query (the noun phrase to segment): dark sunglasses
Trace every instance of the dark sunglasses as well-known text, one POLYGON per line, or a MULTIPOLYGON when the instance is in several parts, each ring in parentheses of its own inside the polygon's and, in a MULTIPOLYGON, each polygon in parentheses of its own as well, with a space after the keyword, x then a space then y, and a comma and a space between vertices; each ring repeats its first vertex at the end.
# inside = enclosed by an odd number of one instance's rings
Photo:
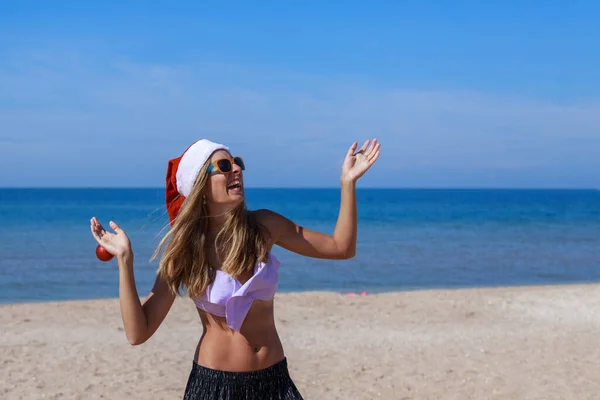
POLYGON ((232 172, 234 162, 237 165, 243 170, 245 170, 245 166, 244 162, 242 158, 238 156, 231 158, 225 158, 217 160, 213 162, 209 165, 207 169, 207 173, 210 173, 214 171, 217 173, 219 172, 224 174, 232 172))

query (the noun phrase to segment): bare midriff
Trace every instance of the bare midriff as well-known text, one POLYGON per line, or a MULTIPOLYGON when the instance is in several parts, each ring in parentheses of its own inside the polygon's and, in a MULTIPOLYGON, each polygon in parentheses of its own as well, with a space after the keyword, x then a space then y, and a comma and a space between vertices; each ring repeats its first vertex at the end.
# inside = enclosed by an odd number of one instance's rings
POLYGON ((254 371, 272 366, 284 358, 283 348, 275 326, 273 304, 273 300, 267 301, 255 300, 249 311, 239 332, 233 330, 228 326, 225 318, 216 316, 199 309, 197 309, 203 325, 203 334, 199 341, 196 351, 195 359, 197 364, 212 369, 227 371, 254 371))

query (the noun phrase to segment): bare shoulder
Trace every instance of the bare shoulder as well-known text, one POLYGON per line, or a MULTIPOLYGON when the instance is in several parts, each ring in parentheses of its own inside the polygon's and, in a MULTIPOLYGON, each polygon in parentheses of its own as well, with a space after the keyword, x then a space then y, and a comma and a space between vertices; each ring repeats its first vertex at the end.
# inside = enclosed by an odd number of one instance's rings
POLYGON ((260 209, 253 211, 253 212, 256 217, 258 222, 265 225, 274 224, 278 223, 282 217, 281 215, 271 210, 267 209, 260 209))
POLYGON ((280 214, 271 210, 267 209, 258 209, 253 212, 257 222, 265 228, 269 232, 267 232, 273 241, 276 242, 282 230, 282 226, 286 223, 287 219, 280 214))

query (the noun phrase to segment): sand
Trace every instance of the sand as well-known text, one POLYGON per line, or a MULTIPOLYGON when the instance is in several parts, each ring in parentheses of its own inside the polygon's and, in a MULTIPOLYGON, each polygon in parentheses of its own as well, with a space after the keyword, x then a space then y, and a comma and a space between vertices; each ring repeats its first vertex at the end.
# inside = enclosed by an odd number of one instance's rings
MULTIPOLYGON (((576 285, 572 286, 445 290, 404 292, 354 297, 333 293, 308 293, 278 294, 276 302, 277 325, 289 360, 291 376, 307 399, 600 399, 600 285, 576 285)), ((202 328, 190 300, 179 299, 158 332, 144 345, 131 347, 125 339, 117 299, 0 306, 0 399, 180 399, 187 379, 195 346, 202 328)))

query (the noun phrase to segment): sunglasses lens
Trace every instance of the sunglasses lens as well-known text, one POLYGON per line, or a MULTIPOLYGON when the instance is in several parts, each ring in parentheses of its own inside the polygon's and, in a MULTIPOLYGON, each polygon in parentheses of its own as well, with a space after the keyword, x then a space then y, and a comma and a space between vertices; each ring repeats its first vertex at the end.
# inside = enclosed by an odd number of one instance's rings
POLYGON ((219 168, 222 172, 226 173, 231 171, 232 167, 230 160, 223 159, 225 160, 219 160, 217 163, 217 164, 219 168))
POLYGON ((235 157, 234 160, 235 164, 239 166, 242 170, 245 170, 245 165, 241 157, 235 157))

